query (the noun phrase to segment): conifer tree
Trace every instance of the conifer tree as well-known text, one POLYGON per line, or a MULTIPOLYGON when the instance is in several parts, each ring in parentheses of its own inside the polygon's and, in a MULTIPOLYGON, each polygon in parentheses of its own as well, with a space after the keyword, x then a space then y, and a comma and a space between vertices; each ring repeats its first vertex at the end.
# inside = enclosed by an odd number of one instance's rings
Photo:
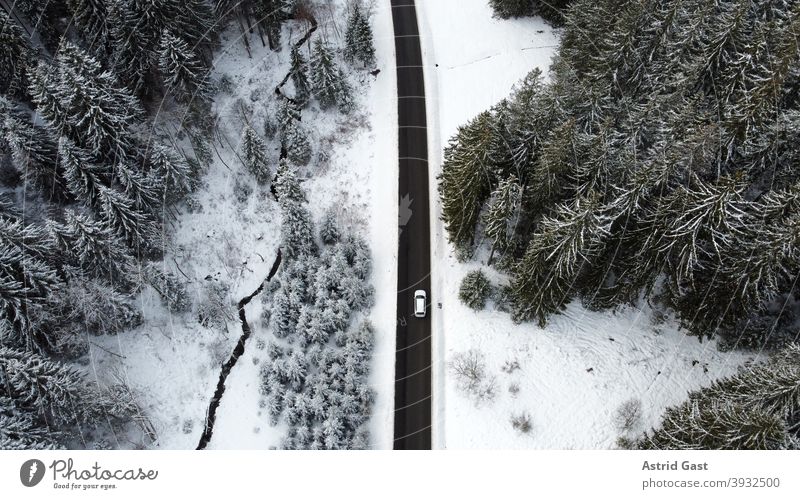
POLYGON ((295 164, 301 166, 308 164, 311 158, 312 150, 304 127, 298 121, 291 121, 286 129, 281 133, 282 144, 286 152, 287 158, 295 164))
POLYGON ((747 367, 734 376, 721 379, 707 388, 689 394, 689 400, 678 406, 666 410, 659 427, 631 445, 640 449, 711 449, 715 450, 732 449, 796 449, 798 444, 795 432, 800 419, 800 350, 797 345, 791 345, 773 356, 768 362, 747 367))
POLYGON ((207 71, 200 61, 190 49, 187 43, 178 38, 168 31, 164 31, 161 37, 158 62, 159 70, 167 92, 172 95, 180 102, 189 103, 195 100, 203 102, 207 97, 207 71))
POLYGON ((75 198, 88 206, 96 206, 99 199, 99 189, 103 184, 103 178, 108 174, 107 169, 92 163, 87 154, 64 136, 59 143, 59 156, 64 173, 67 187, 75 198))
POLYGON ((468 272, 462 281, 459 290, 459 297, 462 302, 469 307, 475 310, 482 310, 485 306, 487 300, 492 292, 492 286, 485 274, 480 270, 468 272))
POLYGON ((320 228, 320 238, 322 239, 323 243, 329 245, 337 243, 340 239, 341 235, 336 218, 336 215, 332 209, 329 209, 326 213, 320 228))
POLYGON ((301 115, 297 105, 293 102, 286 99, 281 103, 278 115, 278 123, 282 149, 290 160, 298 166, 305 166, 310 160, 312 151, 307 132, 300 122, 301 115))
POLYGON ((291 66, 290 71, 295 91, 293 100, 301 107, 305 107, 309 101, 311 94, 311 85, 308 78, 308 65, 304 57, 297 46, 293 46, 290 54, 291 66))
POLYGON ((19 406, 35 412, 48 424, 64 428, 75 424, 100 422, 102 417, 109 415, 104 409, 103 402, 97 390, 88 385, 83 375, 75 369, 32 353, 0 346, 0 385, 4 386, 7 395, 19 406))
POLYGON ((160 144, 155 144, 151 147, 148 160, 149 168, 149 175, 155 185, 161 187, 161 197, 164 203, 172 203, 194 189, 195 179, 195 172, 185 158, 177 154, 169 148, 160 144))
POLYGON ((451 140, 444 152, 444 161, 438 187, 442 203, 442 216, 450 241, 462 251, 469 252, 473 241, 475 228, 479 218, 482 205, 490 195, 495 179, 493 159, 495 151, 501 146, 500 137, 496 130, 492 115, 485 111, 465 126, 460 127, 456 135, 451 140))
POLYGON ((254 16, 261 32, 267 35, 269 46, 271 50, 279 50, 281 43, 281 24, 286 15, 283 9, 284 0, 257 0, 254 4, 254 16))
POLYGON ((64 224, 52 221, 48 225, 48 229, 52 238, 61 250, 70 256, 71 263, 77 266, 87 275, 95 277, 102 277, 112 282, 129 282, 134 264, 133 260, 128 251, 119 242, 113 232, 103 225, 85 215, 77 213, 71 210, 66 210, 64 224))
POLYGON ((77 47, 68 43, 60 49, 53 65, 42 63, 30 73, 32 97, 40 114, 57 132, 68 137, 91 154, 94 159, 124 158, 132 153, 133 141, 132 125, 138 122, 142 112, 135 97, 117 83, 111 73, 104 71, 97 60, 77 47))
POLYGON ((107 6, 105 0, 67 0, 67 5, 72 16, 72 20, 80 32, 87 43, 91 51, 95 53, 103 54, 108 50, 109 36, 109 32, 107 22, 107 6))
POLYGON ((39 188, 46 197, 53 200, 63 201, 69 198, 63 169, 59 167, 57 146, 51 132, 48 128, 34 125, 29 118, 21 113, 16 112, 9 102, 0 97, 0 131, 10 148, 14 166, 19 170, 28 182, 39 188))
POLYGON ((484 231, 492 244, 492 251, 498 250, 504 253, 507 249, 512 249, 516 230, 521 218, 522 188, 515 176, 499 181, 498 186, 492 194, 484 219, 485 226, 484 231))
POLYGON ((246 166, 250 172, 254 175, 258 182, 264 184, 269 181, 271 174, 269 167, 269 161, 267 157, 266 144, 251 126, 246 125, 244 131, 242 148, 243 158, 246 166))
POLYGON ((32 56, 29 45, 25 38, 25 32, 11 18, 4 10, 0 10, 0 94, 17 95, 24 94, 27 90, 26 72, 32 56))
POLYGON ((576 199, 572 204, 559 206, 552 217, 544 217, 532 238, 524 255, 514 270, 514 277, 511 287, 511 293, 514 299, 514 319, 519 321, 535 318, 543 328, 549 315, 561 309, 573 295, 573 285, 586 265, 590 265, 606 241, 610 225, 609 217, 601 211, 599 195, 591 192, 588 197, 576 199))
POLYGON ((316 253, 316 247, 310 214, 305 206, 306 197, 297 177, 295 168, 285 159, 279 163, 275 185, 281 210, 282 218, 281 224, 282 248, 287 258, 295 258, 307 254, 316 253))
POLYGON ((120 192, 112 188, 100 185, 98 191, 99 210, 102 223, 109 229, 114 231, 130 245, 134 248, 142 250, 150 248, 155 241, 153 222, 143 213, 135 209, 133 202, 120 192))
POLYGON ((34 411, 24 410, 15 405, 11 398, 4 396, 0 398, 0 450, 54 450, 61 447, 58 443, 58 439, 61 435, 37 420, 37 415, 34 411))
POLYGON ((333 53, 329 45, 321 39, 317 38, 313 47, 310 65, 312 88, 313 93, 323 109, 329 108, 339 104, 343 88, 342 74, 335 61, 333 53))
POLYGON ((375 53, 372 30, 370 26, 368 17, 362 12, 360 3, 356 2, 353 7, 349 16, 345 36, 345 58, 351 63, 358 61, 365 67, 372 67, 375 63, 375 53))
POLYGON ((506 19, 512 17, 518 17, 532 15, 533 11, 533 0, 488 0, 495 13, 499 17, 506 19))

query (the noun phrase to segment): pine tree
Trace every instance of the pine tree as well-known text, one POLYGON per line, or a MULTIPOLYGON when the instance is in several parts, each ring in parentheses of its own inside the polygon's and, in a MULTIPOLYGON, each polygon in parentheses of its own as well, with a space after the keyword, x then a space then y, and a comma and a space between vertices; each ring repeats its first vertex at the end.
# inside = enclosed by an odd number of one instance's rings
POLYGON ((666 410, 659 427, 632 444, 639 449, 778 449, 797 448, 796 436, 792 435, 800 421, 800 350, 797 345, 792 345, 773 356, 768 362, 747 367, 734 376, 717 381, 709 387, 689 394, 689 400, 678 406, 666 410))
POLYGON ((160 144, 155 144, 151 146, 148 162, 150 170, 148 174, 154 184, 161 187, 161 197, 164 203, 175 202, 193 189, 195 181, 195 173, 184 157, 178 155, 168 147, 160 144))
POLYGON ((153 222, 144 214, 136 210, 132 201, 115 189, 101 185, 98 188, 98 200, 101 219, 106 228, 112 230, 134 248, 139 249, 149 249, 155 240, 153 222))
POLYGON ((67 0, 67 5, 72 15, 72 20, 93 53, 103 54, 108 50, 109 38, 109 31, 107 23, 107 11, 106 2, 102 0, 67 0))
POLYGON ((320 237, 324 244, 331 245, 339 242, 341 235, 335 213, 333 209, 329 209, 326 213, 320 228, 320 237))
POLYGON ((201 64, 210 62, 210 50, 213 44, 213 29, 215 22, 213 11, 204 0, 109 0, 108 22, 114 49, 113 61, 117 72, 128 87, 138 94, 151 95, 155 87, 151 74, 159 63, 160 45, 163 32, 168 29, 177 38, 185 42, 188 48, 181 50, 181 60, 184 66, 189 66, 188 60, 199 60, 201 64))
POLYGON ((138 211, 147 212, 154 212, 159 205, 162 199, 161 192, 157 182, 152 176, 148 176, 132 168, 129 164, 120 162, 114 166, 114 174, 115 180, 122 188, 122 190, 126 197, 133 201, 133 205, 138 211))
POLYGON ((35 411, 47 424, 62 428, 81 423, 99 423, 106 414, 102 402, 96 389, 87 384, 83 375, 75 369, 44 358, 39 355, 5 347, 0 347, 0 385, 5 388, 7 396, 13 400, 15 404, 28 410, 35 411))
POLYGON ((309 141, 304 127, 298 121, 291 121, 288 126, 282 133, 282 145, 286 152, 287 158, 295 164, 299 166, 303 166, 308 164, 311 158, 312 152, 311 145, 309 141))
POLYGON ((281 104, 278 114, 278 123, 281 141, 281 146, 287 158, 297 165, 302 166, 306 165, 310 161, 312 153, 311 145, 308 139, 307 133, 300 121, 301 116, 300 111, 295 103, 286 99, 281 104))
POLYGON ((301 120, 301 112, 297 104, 288 99, 283 99, 280 104, 277 115, 278 128, 282 131, 288 128, 293 122, 297 122, 301 120))
POLYGON ((0 450, 55 450, 61 448, 57 441, 62 435, 38 421, 35 411, 24 410, 16 406, 11 398, 5 396, 0 398, 0 450))
POLYGON ((26 181, 39 189, 48 198, 55 201, 64 201, 69 197, 63 169, 59 167, 57 146, 51 132, 48 128, 35 125, 25 116, 14 109, 11 103, 0 97, 0 131, 10 148, 14 166, 20 170, 26 181))
POLYGON ((192 301, 187 291, 185 283, 172 273, 164 268, 164 264, 159 265, 152 263, 144 267, 143 279, 157 291, 171 312, 178 313, 186 312, 190 310, 192 305, 192 301))
POLYGON ((345 59, 352 63, 358 61, 362 63, 364 67, 372 67, 375 63, 375 53, 372 30, 370 26, 368 17, 363 14, 361 8, 360 3, 356 2, 353 7, 349 16, 345 36, 345 59))
POLYGON ((490 0, 489 2, 496 15, 504 19, 512 17, 518 17, 530 15, 533 13, 533 0, 490 0))
POLYGON ((514 302, 514 320, 537 319, 540 326, 544 326, 550 314, 560 310, 575 293, 572 288, 582 269, 591 263, 605 243, 610 226, 609 217, 604 213, 598 194, 590 193, 589 197, 576 199, 572 204, 559 206, 552 217, 546 217, 540 222, 538 231, 533 235, 524 256, 515 268, 511 291, 514 302))
POLYGON ((104 71, 98 61, 77 47, 67 43, 62 47, 52 66, 42 63, 30 73, 32 97, 40 114, 57 132, 70 138, 80 147, 90 152, 91 156, 97 160, 102 159, 126 158, 133 150, 133 133, 130 128, 137 123, 142 112, 135 97, 117 83, 111 73, 104 71))
POLYGON ((444 152, 444 160, 438 188, 442 203, 442 215, 450 242, 462 251, 469 252, 473 241, 475 228, 479 218, 482 205, 490 195, 494 181, 494 153, 500 146, 500 137, 496 130, 492 115, 485 111, 465 126, 460 127, 456 135, 451 140, 444 152))
POLYGON ((244 130, 242 150, 245 165, 248 169, 255 177, 259 183, 266 184, 269 180, 271 176, 267 155, 266 144, 251 126, 246 125, 244 130))
POLYGON ((305 206, 306 198, 297 178, 295 169, 287 160, 280 160, 275 185, 281 210, 282 218, 281 224, 282 248, 285 256, 289 258, 295 258, 301 255, 315 253, 316 247, 314 240, 314 234, 310 215, 305 206))
POLYGON ((4 10, 0 10, 0 93, 10 95, 24 95, 27 87, 26 75, 28 64, 31 59, 30 48, 25 38, 25 33, 11 18, 4 10))
POLYGON ((67 187, 72 195, 81 202, 89 206, 97 206, 99 199, 99 189, 103 184, 103 179, 108 173, 106 169, 91 162, 87 154, 68 139, 64 137, 60 140, 58 149, 67 187))
POLYGON ((321 107, 325 109, 338 105, 342 94, 343 85, 342 74, 335 62, 332 50, 328 44, 318 37, 314 43, 310 65, 311 70, 312 92, 319 102, 321 107))
POLYGON ((515 176, 499 181, 498 186, 492 194, 484 219, 485 226, 484 231, 487 237, 492 243, 492 251, 498 250, 504 253, 508 250, 513 248, 515 233, 520 222, 522 197, 522 188, 515 176))
POLYGON ((293 46, 290 55, 291 64, 290 71, 295 90, 294 97, 294 102, 301 107, 305 107, 310 100, 311 92, 311 85, 308 78, 308 64, 297 46, 293 46))
POLYGON ((282 8, 284 3, 284 0, 258 0, 254 2, 254 14, 259 30, 267 35, 269 46, 271 50, 279 50, 281 45, 281 24, 285 17, 285 13, 282 8))
POLYGON ((167 92, 175 97, 179 102, 190 103, 195 100, 203 102, 208 96, 207 70, 191 50, 186 42, 178 38, 168 31, 163 32, 159 46, 158 67, 167 92))
MULTIPOLYGON (((31 325, 31 312, 45 304, 50 293, 62 285, 63 281, 56 268, 42 258, 35 255, 36 251, 28 251, 27 243, 21 246, 10 244, 6 235, 0 246, 0 322, 10 327, 8 333, 12 335, 10 342, 32 351, 40 351, 51 347, 52 343, 46 331, 39 331, 31 325)), ((26 227, 25 232, 31 230, 26 227)))
POLYGON ((356 105, 353 96, 353 90, 341 68, 339 70, 339 89, 337 97, 338 99, 338 109, 341 114, 349 114, 354 110, 356 105))
POLYGON ((145 90, 146 78, 149 73, 152 55, 150 46, 152 42, 150 33, 141 29, 145 21, 134 9, 134 0, 108 0, 108 9, 107 24, 113 49, 112 62, 115 72, 129 89, 138 94, 145 90))
POLYGON ((48 225, 48 230, 52 238, 63 252, 70 256, 70 261, 88 275, 95 277, 102 277, 111 282, 130 282, 134 262, 128 251, 119 242, 113 232, 103 225, 85 215, 76 213, 71 210, 66 210, 64 224, 50 221, 48 225))

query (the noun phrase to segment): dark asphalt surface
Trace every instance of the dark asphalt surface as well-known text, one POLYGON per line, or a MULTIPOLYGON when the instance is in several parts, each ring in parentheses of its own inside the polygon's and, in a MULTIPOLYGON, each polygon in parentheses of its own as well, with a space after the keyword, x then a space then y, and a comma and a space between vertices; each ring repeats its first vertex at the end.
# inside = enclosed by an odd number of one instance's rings
POLYGON ((427 130, 422 58, 414 0, 391 0, 395 39, 397 70, 399 129, 399 200, 409 195, 411 215, 406 224, 401 210, 398 261, 397 341, 396 361, 394 449, 431 449, 431 315, 434 309, 429 305, 437 299, 430 294, 430 238, 427 130), (413 294, 416 289, 425 290, 428 295, 428 312, 426 318, 415 318, 413 314, 413 294))

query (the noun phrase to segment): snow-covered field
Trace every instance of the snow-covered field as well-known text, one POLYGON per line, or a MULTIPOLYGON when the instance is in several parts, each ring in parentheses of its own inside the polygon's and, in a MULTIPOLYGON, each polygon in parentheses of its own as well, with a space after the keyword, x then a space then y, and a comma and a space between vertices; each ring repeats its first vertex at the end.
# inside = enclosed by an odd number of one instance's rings
MULTIPOLYGON (((194 449, 202 433, 207 407, 216 385, 221 364, 226 361, 242 332, 234 304, 254 291, 268 274, 279 246, 280 211, 267 188, 259 187, 236 156, 242 130, 242 108, 255 129, 260 130, 264 117, 278 109, 273 90, 288 71, 290 45, 304 34, 307 26, 293 20, 284 24, 282 51, 275 53, 264 47, 257 35, 251 37, 252 58, 248 56, 237 29, 229 29, 215 58, 214 80, 226 75, 233 82, 231 94, 220 93, 214 104, 220 135, 214 160, 194 198, 195 210, 182 209, 173 223, 173 245, 167 249, 166 266, 187 276, 194 291, 211 279, 229 286, 230 314, 224 325, 202 328, 192 314, 170 315, 155 296, 143 295, 141 304, 147 320, 138 330, 116 337, 98 338, 92 353, 92 365, 101 379, 117 371, 136 389, 158 434, 157 448, 194 449), (236 200, 236 179, 254 190, 245 202, 236 200)), ((390 449, 392 444, 397 246, 397 171, 396 86, 391 16, 388 2, 380 2, 373 10, 372 24, 380 73, 375 77, 364 71, 353 72, 350 79, 360 108, 349 118, 334 111, 322 112, 315 105, 303 112, 303 123, 310 132, 315 154, 322 152, 328 159, 320 164, 315 159, 299 173, 307 178, 304 184, 315 221, 333 205, 345 223, 357 228, 370 243, 373 259, 372 282, 377 293, 370 317, 375 327, 376 339, 371 380, 377 395, 371 426, 372 446, 390 449)), ((259 369, 265 352, 259 348, 271 334, 259 322, 261 303, 256 297, 245 311, 253 331, 245 352, 229 376, 209 448, 264 449, 279 445, 286 428, 269 426, 267 413, 259 407, 259 369)), ((343 0, 326 4, 318 14, 319 28, 316 34, 341 47, 346 19, 343 0)), ((277 166, 278 150, 274 141, 269 144, 277 166)))
MULTIPOLYGON (((625 401, 636 397, 642 404, 641 431, 657 424, 663 409, 684 399, 688 390, 709 384, 715 378, 731 373, 748 358, 740 353, 719 353, 713 342, 701 342, 680 332, 674 319, 656 320, 648 307, 600 313, 589 311, 574 303, 542 329, 533 324, 514 325, 507 314, 490 309, 476 313, 460 303, 457 297, 459 282, 468 271, 480 267, 479 261, 461 265, 453 256, 443 230, 437 196, 432 192, 433 261, 432 300, 443 304, 434 316, 434 448, 534 448, 581 449, 614 447, 619 432, 613 423, 615 410, 625 401), (488 379, 495 381, 494 400, 477 403, 459 389, 448 365, 454 355, 474 349, 484 355, 488 379), (533 428, 526 434, 512 428, 511 417, 529 414, 533 428)), ((536 66, 546 72, 558 43, 558 34, 540 19, 493 20, 487 0, 417 0, 425 63, 428 110, 431 187, 435 189, 435 177, 440 170, 442 148, 460 125, 509 94, 513 84, 536 66)))

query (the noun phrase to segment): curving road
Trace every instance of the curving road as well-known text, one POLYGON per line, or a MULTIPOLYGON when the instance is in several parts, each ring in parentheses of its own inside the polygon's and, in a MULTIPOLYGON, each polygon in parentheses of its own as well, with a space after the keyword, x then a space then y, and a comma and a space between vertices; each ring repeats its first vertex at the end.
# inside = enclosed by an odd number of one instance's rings
POLYGON ((401 201, 399 222, 398 281, 394 445, 394 449, 431 449, 431 315, 433 311, 430 304, 435 298, 430 296, 430 236, 426 112, 422 58, 414 0, 391 0, 395 39, 397 70, 399 134, 399 197, 401 201), (415 318, 413 314, 413 294, 416 289, 424 289, 428 294, 429 305, 427 318, 415 318), (410 199, 410 205, 402 202, 410 199))

